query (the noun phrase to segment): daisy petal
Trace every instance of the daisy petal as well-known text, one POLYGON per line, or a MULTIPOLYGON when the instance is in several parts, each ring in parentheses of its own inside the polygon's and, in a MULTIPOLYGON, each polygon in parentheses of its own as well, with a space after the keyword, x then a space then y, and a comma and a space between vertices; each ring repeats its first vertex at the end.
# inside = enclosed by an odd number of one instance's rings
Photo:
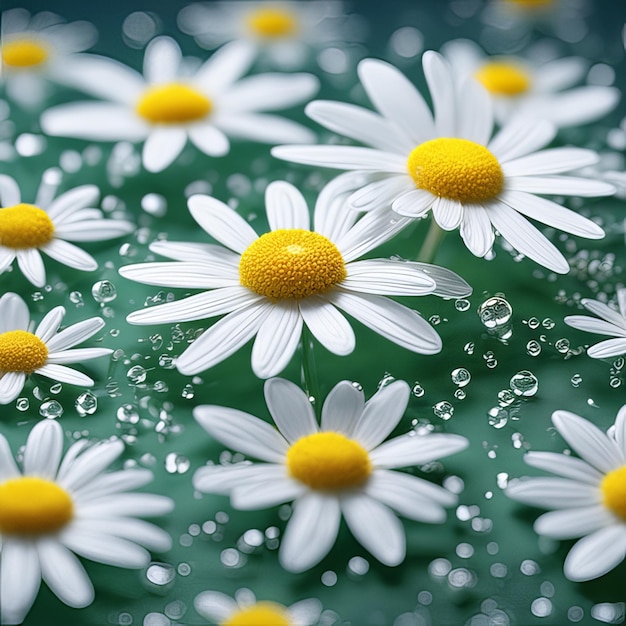
POLYGON ((249 42, 238 40, 224 45, 218 50, 200 67, 193 80, 194 84, 210 93, 222 92, 248 71, 255 58, 255 46, 249 42))
POLYGON ((591 358, 601 359, 604 358, 608 358, 621 355, 626 353, 626 340, 621 338, 616 339, 611 339, 600 342, 588 348, 587 353, 591 358))
POLYGON ((564 322, 569 326, 576 329, 597 334, 615 337, 626 337, 626 329, 622 323, 618 326, 609 322, 588 316, 578 315, 564 317, 564 322))
POLYGON ((537 120, 520 117, 516 117, 506 124, 494 137, 487 147, 502 164, 534 152, 550 143, 555 137, 557 130, 553 124, 544 120, 537 120))
POLYGON ((205 591, 196 596, 194 603, 194 608, 203 618, 216 623, 221 623, 227 621, 239 608, 238 604, 230 597, 220 592, 212 591, 205 591))
POLYGON ((615 518, 604 506, 599 505, 581 508, 570 508, 562 510, 551 511, 540 516, 534 523, 534 531, 541 535, 559 540, 576 538, 584 536, 615 523, 615 518))
POLYGON ((63 306, 58 306, 48 312, 41 321, 36 330, 35 335, 41 339, 43 343, 47 343, 58 330, 60 326, 66 311, 63 306))
POLYGON ((88 532, 92 532, 100 534, 108 534, 134 542, 151 550, 161 552, 171 549, 171 538, 165 531, 150 523, 143 520, 130 518, 126 519, 121 518, 117 519, 93 519, 77 520, 74 525, 88 532))
POLYGON ((550 176, 531 176, 507 177, 506 184, 506 190, 511 191, 556 195, 568 195, 584 197, 609 196, 615 194, 615 187, 606 182, 571 176, 564 176, 552 175, 550 176))
POLYGON ((8 248, 4 248, 0 245, 0 274, 4 273, 8 268, 12 264, 16 257, 16 251, 8 248))
POLYGON ((19 268, 27 279, 35 286, 40 288, 44 286, 46 281, 46 274, 45 269, 41 255, 37 249, 33 248, 26 248, 18 250, 16 255, 19 268))
POLYGON ((154 39, 148 43, 145 50, 143 71, 145 79, 148 83, 159 83, 170 82, 174 80, 179 72, 179 68, 182 60, 182 54, 179 46, 172 38, 162 36, 154 39))
MULTIPOLYGON (((78 349, 72 349, 49 353, 48 360, 48 364, 59 364, 76 363, 105 356, 112 354, 113 350, 108 348, 80 348, 78 349)), ((39 369, 35 371, 39 373, 39 369)))
POLYGON ((125 568, 138 569, 147 565, 150 561, 150 554, 146 549, 130 541, 103 533, 91 532, 75 526, 68 528, 66 532, 61 533, 60 540, 65 546, 77 554, 94 562, 125 568))
POLYGON ((74 369, 59 364, 49 363, 36 370, 36 373, 61 383, 65 383, 85 387, 90 387, 94 385, 94 380, 88 376, 74 369))
POLYGON ((463 279, 454 272, 443 267, 426 263, 411 262, 412 265, 418 267, 436 282, 436 287, 432 294, 446 298, 462 298, 466 297, 472 293, 472 287, 463 279))
POLYGON ((443 229, 448 231, 456 229, 462 223, 464 212, 464 207, 460 202, 442 197, 438 197, 435 201, 432 207, 433 216, 439 226, 443 229))
POLYGON ((427 212, 433 205, 436 198, 430 192, 420 189, 415 189, 407 192, 396 198, 392 203, 392 209, 400 215, 412 218, 420 218, 425 216, 427 212))
POLYGON ((0 481, 4 482, 5 481, 20 475, 8 442, 4 436, 0 435, 0 481))
POLYGON ((306 494, 295 502, 293 512, 285 531, 279 552, 279 560, 282 566, 287 570, 295 573, 304 571, 314 566, 328 553, 335 542, 339 528, 341 512, 339 502, 336 497, 323 495, 312 492, 306 494))
POLYGON ((397 176, 390 176, 372 182, 359 189, 350 195, 347 201, 349 206, 354 210, 361 211, 370 211, 377 208, 390 206, 397 197, 407 192, 408 185, 412 184, 406 175, 399 175, 397 176))
MULTIPOLYGON (((622 453, 626 455, 626 404, 619 409, 616 419, 614 433, 613 433, 617 444, 622 451, 622 453)), ((0 453, 0 460, 2 456, 0 453)))
POLYGON ((436 134, 440 137, 453 137, 457 134, 455 89, 449 64, 441 55, 430 50, 425 52, 422 58, 422 65, 433 103, 436 134))
POLYGON ((120 268, 120 274, 125 277, 146 284, 167 287, 177 287, 197 289, 213 289, 239 286, 239 274, 236 268, 229 262, 222 262, 221 260, 203 259, 199 261, 156 262, 139 264, 120 268))
POLYGON ((585 59, 578 57, 567 57, 565 58, 558 58, 547 62, 536 69, 534 77, 534 86, 540 92, 549 92, 554 93, 571 87, 582 80, 588 68, 589 63, 585 59))
POLYGON ((52 201, 46 212, 55 225, 55 232, 65 219, 80 210, 95 204, 100 196, 100 192, 97 186, 93 185, 83 185, 65 192, 52 201))
POLYGON ((266 508, 289 502, 303 495, 306 488, 303 484, 286 476, 285 467, 273 466, 273 476, 264 481, 252 481, 247 484, 234 487, 231 493, 231 505, 238 510, 254 510, 266 508))
POLYGON ((488 143, 492 135, 494 119, 492 98, 479 82, 470 76, 462 85, 459 98, 464 103, 458 110, 458 136, 484 146, 488 143))
POLYGON ((142 157, 143 163, 146 170, 153 173, 162 171, 172 163, 180 155, 187 141, 187 134, 185 130, 177 126, 171 128, 163 126, 159 126, 150 132, 143 146, 142 157))
POLYGON ((0 377, 0 405, 6 405, 16 399, 24 387, 26 376, 23 372, 8 372, 0 377))
POLYGON ((81 343, 99 332, 105 325, 104 319, 97 317, 93 317, 74 324, 68 327, 50 339, 47 346, 50 353, 59 352, 67 349, 81 343))
POLYGON ((601 504, 601 496, 598 487, 563 478, 545 477, 517 479, 509 482, 505 492, 507 496, 529 505, 552 509, 566 509, 595 506, 601 504))
POLYGON ((274 181, 268 185, 265 194, 265 204, 270 230, 289 229, 297 229, 310 230, 309 214, 309 210, 306 202, 299 190, 289 183, 282 181, 274 181))
POLYGON ((30 323, 30 313, 24 300, 16 293, 9 292, 0 297, 0 333, 7 332, 13 330, 27 330, 30 323))
POLYGON ((13 206, 19 204, 21 200, 21 196, 19 187, 16 181, 9 176, 0 173, 0 205, 4 207, 13 206))
POLYGON ((464 450, 469 444, 468 440, 464 437, 456 435, 434 434, 420 436, 412 433, 389 440, 370 452, 370 458, 375 467, 391 468, 415 465, 421 465, 464 450))
POLYGON ((260 463, 252 463, 247 461, 228 465, 209 465, 199 468, 194 474, 192 483, 195 489, 204 493, 210 494, 229 495, 234 488, 252 483, 262 482, 267 478, 275 477, 275 468, 280 468, 284 478, 284 465, 260 463))
POLYGON ((384 259, 366 260, 353 262, 347 265, 348 276, 341 282, 341 288, 351 291, 362 293, 370 293, 382 295, 394 295, 398 296, 407 295, 417 296, 432 293, 436 286, 434 280, 428 276, 418 267, 411 263, 384 259))
POLYGON ((293 443, 302 437, 318 431, 314 410, 306 394, 295 384, 287 380, 279 378, 273 378, 265 382, 264 393, 267 406, 274 421, 282 434, 289 443, 293 443))
POLYGON ((557 453, 534 451, 530 451, 524 456, 524 460, 528 465, 551 472, 559 476, 586 483, 592 485, 598 485, 603 478, 603 474, 581 459, 557 453))
MULTIPOLYGON (((77 492, 86 485, 93 479, 103 472, 121 455, 124 449, 123 441, 116 439, 96 443, 82 452, 70 465, 63 468, 63 472, 62 486, 67 489, 77 492)), ((133 497, 138 497, 135 493, 133 497)))
MULTIPOLYGON (((44 252, 53 259, 69 267, 83 271, 95 271, 98 267, 98 263, 92 256, 80 248, 61 239, 55 238, 40 248, 44 252)), ((82 232, 85 233, 85 225, 81 224, 82 232)), ((89 228, 95 227, 93 223, 89 223, 89 228)))
POLYGON ((460 234, 465 244, 472 254, 478 257, 484 257, 491 249, 493 245, 495 237, 489 216, 486 210, 481 205, 464 205, 463 220, 460 227, 460 234))
POLYGON ((24 453, 23 467, 25 475, 33 475, 48 479, 54 479, 58 470, 63 450, 64 435, 62 429, 58 423, 50 420, 45 420, 38 423, 30 432, 24 453))
POLYGON ((317 341, 334 354, 344 356, 353 352, 356 341, 353 329, 348 321, 333 305, 326 301, 324 297, 319 295, 313 295, 299 301, 299 310, 304 322, 317 341))
POLYGON ((365 404, 363 391, 354 386, 350 381, 341 381, 333 387, 323 404, 321 418, 321 429, 324 431, 332 431, 341 433, 348 437, 352 438, 355 425, 362 414, 365 404))
MULTIPOLYGON (((130 222, 125 220, 103 219, 97 219, 92 216, 86 216, 86 210, 76 214, 82 219, 69 220, 58 227, 55 232, 59 237, 75 242, 92 241, 102 241, 120 237, 131 233, 135 230, 135 226, 130 222)), ((78 250, 82 252, 80 249, 73 247, 74 251, 78 250)))
POLYGON ((248 113, 240 113, 231 115, 222 115, 215 119, 215 124, 225 133, 232 137, 275 145, 279 143, 295 144, 315 142, 316 136, 311 130, 296 122, 276 115, 248 113))
POLYGON ((7 624, 22 624, 38 593, 41 580, 41 571, 35 543, 30 540, 12 537, 9 539, 5 539, 2 545, 2 557, 0 561, 0 578, 3 582, 0 586, 0 622, 7 624))
POLYGON ((571 549, 564 563, 564 572, 566 577, 573 581, 579 582, 591 580, 599 577, 610 571, 625 559, 626 553, 626 531, 622 524, 606 527, 579 540, 571 549))
POLYGON ((586 309, 610 323, 614 324, 619 327, 626 329, 626 319, 621 314, 600 301, 588 299, 582 299, 581 303, 586 309))
POLYGON ((590 150, 579 148, 569 148, 565 147, 544 150, 503 163, 502 170, 506 178, 513 176, 531 176, 561 173, 595 164, 598 160, 597 154, 590 150))
POLYGON ((200 151, 209 156, 216 157, 220 157, 226 155, 230 150, 230 142, 228 138, 222 131, 212 124, 195 124, 188 129, 189 139, 200 151))

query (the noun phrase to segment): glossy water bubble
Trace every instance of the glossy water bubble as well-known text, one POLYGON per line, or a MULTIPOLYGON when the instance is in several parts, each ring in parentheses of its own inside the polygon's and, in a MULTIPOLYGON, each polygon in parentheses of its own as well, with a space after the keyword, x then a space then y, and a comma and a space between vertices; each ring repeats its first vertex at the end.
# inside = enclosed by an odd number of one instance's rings
POLYGON ((478 313, 481 323, 488 329, 494 329, 502 327, 509 323, 511 319, 513 311, 509 302, 501 296, 495 296, 487 299, 478 307, 478 313))
POLYGON ((51 419, 55 419, 63 415, 64 410, 62 406, 58 401, 54 400, 50 400, 42 403, 39 409, 39 414, 43 417, 51 419))
POLYGON ((521 370, 512 377, 510 381, 510 389, 518 396, 529 397, 533 396, 537 393, 539 386, 538 380, 534 374, 527 370, 521 370))
POLYGON ((97 411, 98 403, 96 396, 89 392, 83 392, 76 398, 75 403, 75 408, 78 414, 82 417, 93 414, 97 411))
POLYGON ((148 581, 157 586, 166 586, 174 580, 176 573, 172 564, 160 562, 153 562, 148 567, 145 574, 148 581))
POLYGON ((147 377, 147 371, 143 367, 139 365, 135 365, 128 370, 126 375, 129 382, 136 385, 143 383, 147 377))
POLYGON ((433 406, 433 413, 438 417, 443 420, 447 421, 453 416, 454 412, 454 407, 447 401, 440 401, 433 406))
POLYGON ((93 299, 99 303, 109 303, 116 299, 117 295, 117 288, 111 281, 105 280, 100 280, 93 284, 91 291, 93 299))
POLYGON ((467 369, 463 368, 455 368, 451 373, 451 379, 453 383, 459 387, 464 387, 470 382, 471 378, 471 374, 467 369))

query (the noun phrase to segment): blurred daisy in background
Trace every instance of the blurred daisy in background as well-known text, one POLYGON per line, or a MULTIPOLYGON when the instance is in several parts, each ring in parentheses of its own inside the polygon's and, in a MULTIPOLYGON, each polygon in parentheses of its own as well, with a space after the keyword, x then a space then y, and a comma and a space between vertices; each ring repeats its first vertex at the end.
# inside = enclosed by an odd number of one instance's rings
POLYGON ((507 495, 526 504, 552 510, 535 520, 534 528, 537 533, 551 539, 564 540, 583 537, 570 549, 564 564, 565 577, 574 581, 586 581, 600 577, 616 567, 626 557, 626 405, 620 409, 614 425, 606 434, 588 420, 566 411, 556 411, 552 416, 553 425, 569 446, 580 458, 552 452, 527 452, 523 459, 533 467, 550 472, 557 477, 526 477, 510 481, 506 491, 507 495))
POLYGON ((66 309, 62 306, 55 307, 47 313, 33 332, 34 324, 31 320, 27 305, 19 295, 9 292, 0 297, 0 404, 7 404, 16 399, 21 392, 28 376, 34 373, 44 376, 58 382, 87 387, 95 385, 92 378, 66 365, 110 355, 114 350, 106 348, 73 348, 96 334, 105 326, 104 319, 93 317, 71 325, 59 331, 66 309))
POLYGON ((581 303, 583 307, 600 318, 581 315, 566 316, 563 321, 568 325, 579 330, 612 337, 589 347, 586 353, 593 358, 607 358, 626 354, 626 289, 622 288, 617 290, 618 311, 611 308, 606 304, 596 300, 582 299, 581 303))
POLYGON ((233 508, 244 510, 265 508, 293 501, 293 512, 283 536, 279 552, 279 562, 288 571, 299 572, 312 568, 331 550, 336 540, 342 515, 356 539, 376 558, 385 565, 396 566, 404 560, 406 551, 404 528, 394 512, 413 520, 430 523, 444 523, 446 516, 445 508, 456 505, 457 495, 422 478, 395 470, 399 468, 425 464, 465 449, 469 443, 464 437, 451 434, 419 434, 412 432, 384 441, 399 423, 406 409, 410 395, 410 387, 405 381, 396 381, 382 388, 367 403, 361 389, 348 381, 342 381, 333 388, 324 402, 320 428, 308 397, 298 386, 284 379, 269 379, 265 385, 265 397, 269 411, 278 429, 258 418, 238 410, 217 406, 197 406, 193 416, 211 436, 230 448, 259 459, 261 463, 246 462, 227 465, 208 465, 197 470, 193 479, 194 487, 201 492, 230 495, 233 508))
POLYGON ((126 278, 150 285, 211 290, 175 301, 133 312, 126 319, 133 324, 177 323, 226 315, 197 338, 177 359, 176 366, 181 373, 191 375, 205 370, 224 360, 256 336, 252 351, 252 369, 260 378, 268 378, 279 373, 287 366, 299 345, 304 324, 325 348, 337 355, 348 355, 356 348, 354 331, 340 309, 389 340, 415 353, 432 354, 441 351, 441 339, 432 327, 415 311, 386 297, 436 294, 459 298, 472 292, 470 286, 454 273, 436 266, 385 259, 356 260, 406 226, 402 219, 393 221, 376 211, 358 221, 358 214, 347 207, 337 188, 341 181, 324 189, 317 200, 311 231, 309 210, 302 194, 288 182, 276 181, 267 186, 265 200, 270 232, 259 236, 246 221, 227 205, 208 195, 193 195, 188 202, 191 214, 202 229, 225 247, 209 244, 154 242, 149 250, 177 261, 134 264, 120 268, 119 273, 126 278))
POLYGON ((556 129, 550 122, 516 117, 507 124, 493 137, 493 106, 487 91, 471 77, 458 85, 446 60, 436 52, 428 51, 423 56, 423 67, 433 103, 434 115, 419 92, 398 69, 383 61, 372 59, 363 60, 358 67, 359 78, 377 112, 351 104, 329 101, 315 101, 306 106, 306 114, 328 129, 370 147, 357 147, 342 145, 310 146, 279 146, 272 149, 273 156, 293 162, 351 171, 355 180, 367 180, 348 200, 354 210, 367 211, 387 206, 403 217, 421 219, 431 213, 437 225, 446 232, 458 228, 467 247, 476 256, 485 257, 493 246, 496 230, 517 251, 557 273, 567 273, 570 267, 564 256, 526 217, 581 237, 596 239, 604 237, 604 231, 591 220, 537 194, 589 196, 613 195, 615 188, 608 183, 580 177, 560 175, 598 162, 598 155, 591 150, 569 147, 540 150, 555 137, 556 129))
POLYGON ((245 588, 236 592, 236 599, 218 591, 205 591, 196 596, 194 603, 195 609, 202 617, 210 622, 219 626, 311 626, 318 623, 322 608, 320 601, 316 599, 308 599, 297 602, 288 607, 271 601, 257 601, 253 593, 245 588))
POLYGON ((92 47, 97 39, 97 32, 93 25, 84 21, 67 23, 59 16, 47 11, 31 15, 26 9, 14 8, 2 12, 0 30, 0 57, 2 69, 0 73, 0 84, 4 83, 9 98, 24 107, 38 107, 48 94, 49 88, 46 79, 58 80, 62 75, 65 66, 72 54, 84 51, 92 47))
POLYGON ((76 56, 65 68, 65 79, 67 83, 110 102, 73 102, 48 109, 41 117, 42 129, 49 135, 108 141, 144 141, 142 158, 145 168, 152 172, 159 172, 168 166, 179 156, 189 139, 202 153, 215 157, 229 153, 231 137, 266 143, 312 141, 315 134, 298 123, 265 112, 290 107, 310 98, 318 90, 318 79, 310 74, 288 74, 268 73, 242 78, 255 59, 255 47, 246 42, 234 42, 221 48, 191 74, 185 65, 178 44, 170 37, 157 37, 147 46, 144 59, 144 75, 112 59, 93 55, 76 56))
POLYGON ((92 208, 99 198, 99 189, 94 185, 85 185, 66 191, 54 199, 57 184, 50 184, 48 180, 54 177, 54 171, 48 170, 52 175, 44 174, 33 204, 23 202, 18 184, 13 178, 0 173, 0 276, 16 259, 20 271, 34 286, 43 287, 46 282, 46 273, 41 252, 69 267, 85 271, 92 271, 98 268, 98 263, 92 256, 71 242, 105 241, 134 232, 135 226, 130 221, 115 219, 105 219, 100 209, 92 208))
POLYGON ((620 98, 620 92, 616 87, 590 85, 575 87, 587 74, 589 62, 579 56, 546 60, 542 62, 527 57, 499 56, 489 56, 471 40, 453 40, 442 46, 442 53, 449 62, 456 79, 460 81, 467 77, 473 77, 485 87, 494 100, 494 113, 499 124, 504 124, 516 115, 549 120, 558 127, 576 126, 600 119, 615 108, 620 98))
POLYGON ((352 16, 346 15, 344 3, 336 0, 288 1, 243 1, 195 2, 183 8, 178 17, 178 27, 185 33, 192 36, 201 47, 211 49, 232 40, 243 39, 254 43, 261 60, 269 61, 266 65, 285 69, 301 67, 307 62, 312 50, 322 50, 332 45, 344 45, 348 42, 362 38, 362 25, 352 16))
POLYGON ((43 420, 34 426, 29 435, 22 455, 22 471, 18 468, 5 437, 0 434, 0 620, 2 624, 21 624, 35 601, 42 580, 61 601, 74 608, 86 607, 95 599, 93 586, 77 555, 96 562, 123 568, 144 568, 151 560, 148 550, 165 551, 171 547, 171 539, 166 532, 136 517, 163 515, 174 509, 172 500, 164 496, 132 492, 152 481, 152 473, 146 469, 133 469, 105 472, 124 452, 124 444, 117 438, 91 445, 84 439, 74 443, 63 457, 63 430, 57 421, 43 420))

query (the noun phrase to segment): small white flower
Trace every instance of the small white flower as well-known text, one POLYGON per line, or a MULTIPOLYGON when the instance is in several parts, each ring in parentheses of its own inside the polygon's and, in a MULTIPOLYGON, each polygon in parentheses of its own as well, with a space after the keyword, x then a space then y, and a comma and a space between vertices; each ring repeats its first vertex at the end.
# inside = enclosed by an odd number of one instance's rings
POLYGON ((344 3, 338 0, 280 1, 242 1, 238 0, 194 3, 183 8, 178 17, 179 28, 185 33, 193 36, 199 45, 206 48, 213 48, 233 40, 246 40, 254 43, 261 58, 267 58, 273 66, 286 69, 303 66, 312 49, 318 49, 345 42, 353 33, 344 10, 344 3))
POLYGON ((23 389, 27 376, 33 373, 42 375, 59 382, 86 387, 92 387, 94 382, 90 377, 65 365, 109 355, 113 350, 106 348, 82 348, 74 349, 75 346, 90 338, 104 327, 105 323, 100 317, 93 317, 71 325, 59 332, 65 312, 64 307, 58 306, 48 312, 34 331, 27 305, 21 297, 14 293, 6 293, 0 299, 0 404, 7 404, 13 401, 23 389))
POLYGON ((302 194, 290 184, 278 180, 267 187, 265 203, 271 232, 259 236, 245 220, 223 202, 205 195, 193 195, 188 202, 191 214, 202 229, 223 245, 164 242, 151 243, 150 250, 177 261, 135 264, 119 268, 121 276, 151 285, 211 290, 176 301, 133 312, 127 318, 131 324, 176 323, 226 315, 207 330, 177 359, 176 366, 182 374, 196 374, 222 361, 256 336, 252 352, 252 369, 258 377, 267 378, 280 373, 287 365, 298 347, 304 323, 321 344, 334 354, 347 355, 355 349, 355 334, 339 308, 392 342, 417 353, 432 354, 441 351, 441 338, 417 312, 385 297, 436 294, 457 297, 471 293, 470 286, 453 272, 436 266, 385 259, 355 260, 405 227, 405 219, 391 221, 379 212, 373 212, 357 222, 358 215, 346 207, 342 194, 337 191, 344 184, 340 181, 325 187, 318 198, 314 216, 314 229, 310 230, 309 210, 302 194))
POLYGON ((242 78, 254 60, 254 47, 246 42, 233 42, 217 51, 190 76, 186 73, 180 48, 170 37, 157 37, 147 46, 144 59, 144 76, 132 69, 111 59, 94 55, 81 55, 65 66, 66 82, 111 102, 81 102, 61 105, 47 110, 41 117, 42 130, 51 135, 100 140, 145 141, 142 156, 144 166, 151 172, 161 171, 171 164, 182 151, 188 139, 202 152, 210 156, 224 156, 230 149, 229 136, 267 143, 310 141, 315 135, 300 124, 265 112, 289 107, 309 98, 317 91, 319 81, 311 74, 282 74, 268 73, 242 78))
POLYGON ((31 430, 23 453, 22 470, 18 469, 6 438, 0 434, 0 623, 5 624, 21 624, 35 600, 42 580, 63 603, 76 608, 88 606, 95 599, 93 586, 77 555, 93 561, 124 568, 142 568, 150 562, 150 553, 146 550, 165 551, 171 547, 171 538, 164 531, 135 517, 162 515, 172 510, 173 502, 165 496, 130 492, 152 481, 152 473, 145 469, 132 469, 110 472, 105 471, 123 452, 124 446, 121 440, 103 441, 90 446, 84 439, 73 444, 63 457, 63 429, 54 420, 42 420, 31 430))
POLYGON ((23 202, 18 184, 13 178, 0 173, 0 276, 16 259, 20 270, 34 286, 43 287, 46 282, 46 273, 41 254, 43 252, 55 260, 69 267, 85 271, 94 271, 98 266, 96 260, 88 253, 69 242, 101 241, 119 237, 134 231, 133 223, 123 220, 105 219, 101 211, 91 207, 99 199, 99 189, 93 185, 84 185, 65 192, 53 200, 53 187, 43 179, 33 204, 23 202))
POLYGON ((82 21, 66 23, 58 16, 49 12, 38 13, 32 17, 26 9, 19 8, 2 11, 0 39, 0 80, 5 83, 9 97, 24 107, 31 107, 39 105, 47 95, 46 79, 59 80, 62 74, 64 66, 72 54, 86 50, 94 44, 97 38, 96 30, 90 23, 82 21))
POLYGON ((581 303, 584 308, 602 319, 581 315, 566 316, 563 321, 568 325, 579 330, 614 337, 600 342, 588 348, 587 353, 590 357, 600 359, 626 354, 626 288, 617 290, 617 296, 619 311, 616 311, 600 301, 587 299, 582 299, 581 303))
POLYGON ((502 125, 516 115, 548 120, 559 127, 576 126, 597 120, 615 108, 620 98, 620 91, 614 87, 590 85, 575 87, 585 76, 589 64, 585 59, 578 57, 559 58, 542 62, 532 61, 528 58, 508 56, 489 56, 471 40, 454 40, 442 46, 442 53, 450 63, 457 80, 473 77, 485 87, 493 99, 496 120, 502 125))
POLYGON ((554 539, 562 540, 582 537, 570 550, 564 564, 564 574, 572 581, 585 581, 600 577, 616 567, 626 556, 626 405, 620 409, 615 422, 607 434, 587 420, 566 411, 556 411, 552 416, 552 422, 567 443, 581 458, 550 452, 528 452, 523 459, 530 465, 552 473, 557 477, 526 477, 510 482, 506 492, 510 497, 530 505, 552 510, 536 519, 534 529, 538 534, 554 539))
POLYGON ((491 98, 478 82, 469 78, 460 85, 454 82, 450 66, 441 55, 429 50, 423 57, 423 66, 433 102, 434 116, 418 91, 398 69, 382 61, 367 58, 358 65, 359 78, 377 112, 353 105, 328 101, 314 101, 306 107, 307 115, 325 127, 371 147, 333 146, 278 146, 271 151, 274 156, 299 163, 346 170, 356 179, 362 179, 364 171, 370 180, 348 199, 354 209, 364 211, 389 206, 400 215, 414 219, 423 218, 431 211, 436 222, 444 230, 460 229, 461 237, 473 255, 484 257, 492 248, 496 231, 518 251, 555 272, 566 274, 570 267, 563 255, 527 218, 582 237, 601 238, 605 233, 597 224, 558 204, 535 194, 591 196, 612 195, 616 189, 608 183, 560 174, 595 163, 599 158, 594 151, 576 148, 541 149, 555 137, 555 127, 549 122, 515 118, 492 138, 493 118, 491 98))
POLYGON ((197 596, 194 601, 194 606, 197 612, 204 618, 220 626, 311 626, 318 623, 322 608, 318 599, 308 599, 297 602, 288 607, 271 601, 257 601, 253 593, 248 590, 239 590, 236 600, 223 593, 215 591, 204 591, 197 596))
POLYGON ((301 572, 314 566, 330 551, 336 539, 342 515, 355 537, 373 556, 386 565, 395 566, 404 560, 406 550, 404 530, 394 511, 410 519, 430 523, 442 523, 446 516, 444 507, 454 506, 457 496, 422 478, 394 470, 403 467, 425 464, 465 449, 469 443, 464 437, 450 434, 419 435, 413 432, 384 441, 401 420, 410 396, 410 387, 402 380, 381 388, 367 403, 362 391, 348 381, 339 382, 331 391, 323 405, 320 428, 306 393, 285 379, 269 379, 265 385, 266 403, 278 430, 262 420, 237 410, 218 406, 198 406, 193 416, 211 436, 230 448, 259 459, 261 463, 247 462, 224 466, 210 465, 196 471, 192 484, 201 492, 230 495, 232 507, 244 510, 263 508, 293 501, 293 512, 283 536, 279 552, 279 561, 286 570, 301 572))

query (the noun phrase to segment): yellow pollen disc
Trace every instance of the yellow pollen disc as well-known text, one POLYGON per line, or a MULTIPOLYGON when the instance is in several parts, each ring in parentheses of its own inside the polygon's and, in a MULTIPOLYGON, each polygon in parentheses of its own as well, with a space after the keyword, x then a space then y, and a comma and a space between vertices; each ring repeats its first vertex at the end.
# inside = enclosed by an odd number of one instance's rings
POLYGON ((1 50, 2 61, 5 65, 14 67, 25 68, 37 66, 45 62, 48 58, 49 54, 46 48, 42 43, 30 38, 24 38, 6 42, 2 45, 1 50))
POLYGON ((289 449, 286 456, 287 467, 290 475, 313 489, 324 490, 344 489, 359 486, 368 478, 372 471, 372 465, 367 451, 357 442, 339 433, 333 432, 319 432, 300 438, 289 449))
POLYGON ((44 245, 50 241, 54 234, 54 224, 46 212, 36 206, 28 204, 20 204, 0 209, 0 245, 15 249, 37 248, 44 245))
POLYGON ((346 278, 347 274, 342 255, 332 242, 319 233, 298 229, 286 229, 269 232, 263 235, 256 240, 245 250, 240 259, 239 270, 241 284, 255 292, 271 299, 305 298, 311 295, 324 293, 346 278))
POLYGON ((221 626, 291 626, 292 624, 287 611, 282 605, 271 602, 259 602, 249 607, 237 611, 226 620, 219 625, 221 626))
POLYGON ((606 507, 623 520, 626 521, 626 466, 621 467, 606 474, 601 483, 601 490, 603 497, 603 501, 606 507))
POLYGON ((175 83, 171 83, 153 87, 147 90, 140 99, 136 107, 137 113, 145 119, 154 124, 173 124, 190 122, 204 118, 210 113, 213 107, 212 103, 205 95, 186 85, 175 83))
POLYGON ((262 8, 252 12, 248 15, 246 20, 248 27, 255 35, 267 38, 279 38, 289 36, 295 34, 298 29, 298 23, 295 16, 283 10, 274 8, 262 8))
POLYGON ((18 372, 31 373, 45 365, 48 355, 48 350, 46 346, 35 334, 21 330, 14 330, 0 334, 0 373, 13 372, 18 372))
POLYGON ((475 73, 475 77, 491 94, 506 96, 514 96, 527 92, 530 86, 530 77, 526 71, 519 66, 513 63, 499 62, 494 61, 486 63, 475 73))
POLYGON ((426 190, 437 196, 454 200, 464 203, 471 203, 491 200, 499 194, 503 186, 504 176, 498 160, 486 147, 465 139, 455 138, 437 138, 423 143, 416 147, 409 156, 407 164, 408 171, 418 188, 426 190))
POLYGON ((9 480, 0 484, 0 534, 7 534, 30 535, 56 532, 65 526, 72 520, 74 508, 72 498, 64 489, 54 482, 45 479, 29 476, 9 480))

